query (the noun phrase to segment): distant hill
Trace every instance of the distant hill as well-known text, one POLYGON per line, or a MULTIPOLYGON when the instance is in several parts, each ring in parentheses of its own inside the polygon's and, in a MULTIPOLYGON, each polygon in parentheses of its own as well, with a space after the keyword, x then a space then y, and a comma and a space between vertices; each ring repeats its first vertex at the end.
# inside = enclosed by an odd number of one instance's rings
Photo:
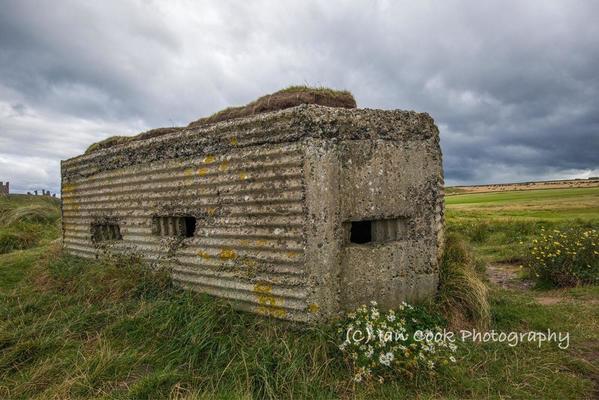
POLYGON ((458 194, 492 192, 529 190, 567 188, 576 188, 599 187, 599 177, 592 177, 587 179, 556 180, 544 181, 537 181, 514 183, 488 184, 481 185, 459 186, 451 186, 445 188, 445 194, 449 196, 458 194))

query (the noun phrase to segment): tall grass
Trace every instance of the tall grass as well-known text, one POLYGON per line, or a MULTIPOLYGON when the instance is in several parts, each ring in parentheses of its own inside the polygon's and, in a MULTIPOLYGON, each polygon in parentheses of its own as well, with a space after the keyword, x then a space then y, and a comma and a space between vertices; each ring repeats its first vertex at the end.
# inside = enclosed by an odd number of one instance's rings
POLYGON ((60 211, 59 204, 55 199, 18 196, 11 196, 2 200, 0 207, 0 254, 6 253, 16 250, 21 250, 33 247, 44 239, 51 240, 58 236, 60 227, 60 211))
MULTIPOLYGON (((514 349, 503 346, 464 346, 456 355, 458 362, 450 369, 443 369, 435 376, 416 374, 410 379, 387 380, 384 384, 352 382, 351 370, 338 350, 337 332, 329 325, 306 327, 276 321, 233 310, 226 302, 188 291, 183 291, 172 285, 166 271, 153 271, 145 268, 135 257, 93 261, 62 255, 58 249, 45 247, 0 256, 0 283, 11 285, 0 291, 0 399, 31 399, 118 398, 122 399, 271 398, 479 398, 488 396, 522 398, 540 398, 549 390, 557 397, 581 395, 589 391, 588 383, 576 375, 588 370, 568 367, 566 354, 547 347, 541 354, 535 346, 514 349), (554 372, 555 365, 564 365, 564 372, 554 372)), ((528 314, 529 300, 503 307, 497 317, 503 329, 532 320, 536 329, 560 329, 552 312, 540 313, 540 306, 535 307, 533 316, 528 314)), ((457 262, 469 259, 460 247, 448 245, 447 259, 457 262)), ((568 328, 577 334, 588 331, 589 322, 581 324, 571 312, 568 328)), ((443 298, 454 298, 462 291, 445 286, 443 298)), ((455 300, 452 305, 457 308, 469 305, 468 301, 455 300)), ((582 310, 582 321, 589 321, 590 312, 582 310)))
POLYGON ((2 214, 2 219, 0 225, 5 226, 14 225, 20 223, 33 223, 48 224, 56 222, 60 216, 60 212, 57 204, 47 203, 45 204, 31 204, 4 211, 2 214))
POLYGON ((447 318, 451 327, 455 329, 470 327, 484 328, 489 326, 490 318, 490 308, 488 300, 488 290, 476 269, 477 261, 472 251, 462 237, 456 234, 449 234, 446 239, 444 252, 440 268, 440 285, 438 295, 438 304, 447 318))
POLYGON ((128 398, 165 398, 177 391, 181 393, 217 393, 221 396, 264 398, 310 398, 322 396, 332 397, 336 390, 334 374, 344 373, 337 366, 343 365, 333 339, 334 333, 326 328, 299 329, 292 324, 276 322, 233 310, 228 303, 209 297, 173 287, 166 271, 151 271, 134 258, 118 258, 92 263, 70 256, 58 256, 43 266, 36 266, 25 285, 32 289, 31 296, 22 297, 11 307, 5 303, 2 312, 5 322, 0 337, 0 381, 20 381, 13 386, 6 397, 79 397, 124 396, 128 398))

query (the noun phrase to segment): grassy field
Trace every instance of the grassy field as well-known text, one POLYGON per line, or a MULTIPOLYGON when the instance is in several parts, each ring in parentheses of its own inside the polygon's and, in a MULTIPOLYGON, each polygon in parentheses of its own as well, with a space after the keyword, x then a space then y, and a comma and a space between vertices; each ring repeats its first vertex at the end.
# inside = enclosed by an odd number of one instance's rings
POLYGON ((592 188, 560 189, 552 189, 506 192, 483 193, 477 194, 464 194, 447 197, 446 201, 448 222, 454 222, 463 220, 484 218, 487 222, 508 220, 529 221, 571 222, 578 219, 588 222, 599 222, 599 187, 592 188))
POLYGON ((538 234, 541 228, 549 229, 564 228, 570 226, 595 227, 599 226, 599 187, 591 188, 554 189, 455 195, 446 198, 446 224, 449 231, 458 232, 468 238, 480 255, 488 262, 509 262, 516 263, 521 262, 533 236, 538 234))
MULTIPOLYGON (((122 399, 271 398, 405 398, 438 399, 523 398, 590 399, 598 397, 599 357, 599 290, 597 286, 555 290, 504 288, 490 280, 491 329, 506 331, 569 331, 570 347, 562 351, 553 344, 523 344, 511 348, 504 343, 460 344, 457 364, 440 370, 436 376, 416 375, 408 380, 404 377, 382 383, 353 383, 350 368, 337 348, 340 341, 333 325, 306 329, 234 311, 224 302, 174 288, 166 274, 148 272, 134 259, 88 261, 61 254, 58 243, 52 241, 59 235, 57 205, 44 199, 16 197, 0 200, 0 233, 33 232, 34 239, 19 242, 0 254, 0 399, 118 398, 122 399)), ((466 236, 478 254, 487 263, 508 263, 523 259, 529 242, 540 228, 576 224, 595 227, 598 222, 599 193, 596 189, 572 189, 453 196, 447 199, 447 230, 466 236)))

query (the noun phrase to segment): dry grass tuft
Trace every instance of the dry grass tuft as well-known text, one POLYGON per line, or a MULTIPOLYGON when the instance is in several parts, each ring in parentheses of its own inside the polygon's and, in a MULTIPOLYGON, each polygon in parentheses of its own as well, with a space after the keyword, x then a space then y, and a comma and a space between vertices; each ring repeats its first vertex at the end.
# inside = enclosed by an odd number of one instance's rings
POLYGON ((290 86, 290 87, 262 97, 244 106, 227 108, 208 117, 202 118, 189 124, 188 127, 196 127, 218 122, 269 112, 280 110, 297 106, 303 104, 314 104, 331 107, 348 108, 356 108, 356 102, 352 94, 348 91, 339 91, 324 87, 290 86))
POLYGON ((438 297, 440 306, 448 321, 451 329, 462 329, 474 327, 483 329, 489 326, 490 320, 490 306, 488 300, 488 289, 476 271, 476 259, 464 240, 456 234, 451 234, 446 238, 445 248, 440 270, 440 285, 438 297))

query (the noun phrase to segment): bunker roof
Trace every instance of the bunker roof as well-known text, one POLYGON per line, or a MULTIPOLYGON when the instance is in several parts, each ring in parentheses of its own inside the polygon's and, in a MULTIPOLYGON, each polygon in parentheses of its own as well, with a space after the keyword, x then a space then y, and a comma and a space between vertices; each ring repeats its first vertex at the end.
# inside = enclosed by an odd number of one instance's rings
MULTIPOLYGON (((207 117, 204 117, 190 123, 187 128, 201 127, 216 123, 294 107, 303 104, 314 104, 331 107, 346 108, 356 108, 356 102, 352 94, 348 91, 342 91, 321 87, 316 88, 304 86, 291 86, 273 93, 263 96, 243 106, 226 108, 207 117)), ((182 130, 182 127, 152 129, 134 136, 113 136, 89 146, 85 154, 131 141, 147 139, 182 130)))
MULTIPOLYGON (((268 100, 263 97, 245 107, 255 107, 248 115, 242 115, 245 111, 224 111, 191 123, 186 127, 154 129, 136 136, 111 138, 91 146, 85 154, 64 161, 63 165, 68 171, 64 177, 87 176, 103 171, 156 161, 197 156, 203 154, 222 153, 232 149, 269 144, 296 142, 306 138, 333 140, 379 139, 402 142, 414 140, 438 139, 438 130, 429 114, 398 110, 380 110, 349 108, 347 97, 340 97, 346 106, 335 107, 324 105, 303 103, 287 108, 292 102, 281 101, 275 104, 275 110, 264 109, 259 105, 268 100), (236 116, 224 119, 226 113, 236 116)), ((305 98, 303 94, 296 98, 301 102, 305 98)))

